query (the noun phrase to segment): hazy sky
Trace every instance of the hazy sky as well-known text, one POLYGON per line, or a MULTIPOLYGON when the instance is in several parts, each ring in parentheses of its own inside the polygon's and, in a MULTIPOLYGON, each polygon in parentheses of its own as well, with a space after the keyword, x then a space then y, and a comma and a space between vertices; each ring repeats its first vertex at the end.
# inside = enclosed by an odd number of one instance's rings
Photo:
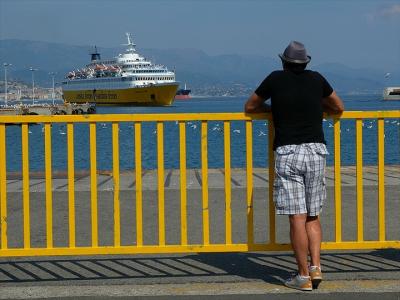
POLYGON ((276 58, 291 40, 298 40, 304 43, 315 64, 330 62, 338 62, 355 67, 372 67, 390 71, 400 69, 400 1, 358 0, 350 1, 308 1, 204 0, 143 0, 137 1, 117 0, 0 0, 0 39, 23 39, 58 42, 76 45, 96 45, 106 47, 114 47, 126 42, 124 33, 128 31, 132 33, 138 48, 190 48, 201 49, 210 55, 227 54, 259 54, 276 58))

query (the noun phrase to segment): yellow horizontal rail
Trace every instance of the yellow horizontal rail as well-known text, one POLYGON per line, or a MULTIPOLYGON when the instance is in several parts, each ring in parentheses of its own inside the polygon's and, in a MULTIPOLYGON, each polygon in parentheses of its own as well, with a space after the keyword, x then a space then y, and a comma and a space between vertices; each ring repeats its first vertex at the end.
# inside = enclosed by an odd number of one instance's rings
MULTIPOLYGON (((73 248, 61 247, 53 248, 9 249, 0 251, 0 257, 21 256, 34 256, 75 255, 89 255, 132 254, 177 253, 183 253, 226 252, 266 251, 286 251, 291 250, 290 244, 233 244, 229 245, 225 244, 216 244, 210 245, 195 244, 186 246, 176 245, 168 245, 160 246, 156 245, 144 246, 131 246, 109 247, 77 247, 73 248)), ((338 250, 336 249, 350 250, 357 249, 355 250, 382 248, 400 248, 400 241, 386 241, 377 243, 372 241, 366 241, 362 243, 354 242, 322 242, 322 250, 338 250)))
MULTIPOLYGON (((35 115, 0 116, 0 124, 5 123, 68 123, 109 122, 142 122, 175 121, 228 121, 263 120, 265 119, 272 120, 272 116, 268 113, 264 114, 227 113, 186 113, 184 114, 131 114, 83 115, 51 115, 51 116, 35 115)), ((326 118, 334 118, 339 117, 342 119, 369 118, 375 119, 380 118, 400 118, 400 110, 397 111, 347 111, 339 116, 329 116, 325 115, 326 118)))

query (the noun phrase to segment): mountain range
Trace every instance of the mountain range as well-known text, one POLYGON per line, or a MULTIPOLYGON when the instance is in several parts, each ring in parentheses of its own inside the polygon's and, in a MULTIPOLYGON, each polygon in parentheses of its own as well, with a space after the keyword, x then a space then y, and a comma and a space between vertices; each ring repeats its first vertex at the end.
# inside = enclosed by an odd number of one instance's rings
MULTIPOLYGON (((187 83, 193 89, 200 88, 205 89, 216 86, 226 88, 235 85, 239 85, 252 89, 256 88, 269 72, 281 68, 279 59, 265 56, 233 54, 220 55, 212 56, 201 50, 195 49, 145 49, 138 49, 139 53, 156 63, 165 65, 170 69, 175 69, 177 80, 183 83, 187 83)), ((9 80, 18 80, 28 83, 32 83, 32 72, 28 69, 32 67, 38 69, 35 73, 35 84, 47 87, 51 87, 51 78, 48 72, 57 72, 56 81, 61 82, 68 71, 84 67, 89 61, 93 46, 78 46, 56 43, 10 39, 2 39, 0 43, 0 62, 12 63, 7 72, 9 80)), ((310 64, 310 68, 318 71, 325 76, 335 89, 340 93, 381 93, 384 86, 400 85, 400 71, 396 71, 385 77, 386 71, 366 68, 354 68, 338 63, 324 63, 316 65, 310 64)), ((112 48, 103 48, 97 47, 103 58, 113 57, 124 51, 124 47, 112 48)), ((4 79, 4 72, 0 72, 0 79, 4 79)))

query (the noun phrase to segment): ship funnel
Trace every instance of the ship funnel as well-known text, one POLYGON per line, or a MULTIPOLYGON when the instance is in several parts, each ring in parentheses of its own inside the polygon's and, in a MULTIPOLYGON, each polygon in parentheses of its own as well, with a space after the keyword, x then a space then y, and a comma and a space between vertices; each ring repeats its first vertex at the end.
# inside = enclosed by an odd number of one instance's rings
POLYGON ((91 56, 91 61, 96 61, 101 59, 100 57, 100 53, 98 53, 96 45, 94 48, 94 52, 90 54, 91 56))

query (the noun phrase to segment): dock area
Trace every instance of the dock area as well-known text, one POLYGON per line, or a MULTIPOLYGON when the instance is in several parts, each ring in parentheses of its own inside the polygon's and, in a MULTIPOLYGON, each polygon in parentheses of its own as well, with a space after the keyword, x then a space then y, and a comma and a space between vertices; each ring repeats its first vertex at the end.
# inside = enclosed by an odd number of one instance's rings
POLYGON ((96 107, 92 104, 87 103, 81 104, 71 103, 53 104, 41 103, 36 104, 24 104, 6 105, 0 106, 0 116, 3 115, 60 115, 83 114, 92 114, 96 112, 96 107))
MULTIPOLYGON (((398 284, 400 265, 400 258, 398 249, 381 249, 377 250, 324 250, 321 255, 324 280, 318 289, 311 294, 298 292, 284 287, 282 283, 297 267, 291 252, 197 253, 77 256, 57 257, 0 257, 0 285, 2 289, 1 299, 19 298, 30 299, 109 299, 117 296, 123 299, 189 299, 265 299, 267 294, 269 299, 335 299, 340 296, 349 299, 375 299, 378 294, 383 299, 398 299, 400 288, 398 284)), ((115 189, 112 171, 97 171, 97 187, 99 218, 99 246, 113 245, 113 201, 115 189)), ((53 172, 52 177, 54 247, 62 247, 68 244, 68 204, 69 193, 67 172, 53 172)), ((76 239, 77 247, 90 245, 91 210, 90 175, 89 171, 76 171, 74 180, 76 208, 76 239)), ((29 181, 31 220, 31 248, 43 247, 45 243, 45 202, 46 186, 44 172, 31 172, 29 181)), ((165 170, 164 182, 165 194, 166 244, 180 244, 180 170, 165 170)), ((8 243, 10 248, 22 246, 23 181, 20 173, 8 173, 7 177, 8 243)), ((224 242, 225 180, 224 169, 210 169, 208 173, 209 179, 209 199, 211 242, 224 242)), ((121 244, 126 245, 135 244, 135 192, 136 188, 135 171, 120 171, 119 201, 121 206, 121 244)), ((253 169, 254 236, 256 242, 268 241, 269 230, 268 169, 253 169)), ((157 223, 158 217, 157 170, 143 170, 142 175, 144 231, 143 235, 146 246, 158 244, 157 223)), ((188 243, 202 243, 202 185, 201 170, 191 168, 187 173, 188 243)), ((246 241, 246 169, 233 169, 231 175, 232 201, 232 233, 234 243, 246 241)), ((356 236, 356 171, 354 166, 343 166, 341 170, 343 215, 342 223, 343 240, 353 240, 356 236)), ((387 239, 398 239, 400 224, 398 213, 400 209, 400 166, 385 166, 386 222, 387 239)), ((363 174, 365 227, 364 238, 374 240, 378 235, 377 213, 378 209, 378 167, 365 165, 363 174)), ((321 218, 325 241, 335 240, 334 201, 334 173, 332 167, 328 167, 326 175, 327 182, 327 199, 321 218)), ((277 243, 289 243, 287 217, 276 218, 277 243)))
MULTIPOLYGON (((297 266, 291 252, 204 253, 111 255, 52 257, 28 257, 0 258, 0 285, 2 289, 1 299, 19 298, 34 299, 88 299, 120 297, 126 299, 171 299, 262 299, 298 299, 335 298, 357 299, 361 294, 364 299, 376 299, 377 291, 382 299, 398 299, 400 292, 398 282, 400 266, 399 250, 393 249, 342 251, 326 250, 322 252, 322 265, 324 280, 319 289, 310 294, 298 292, 285 288, 282 283, 297 266)), ((115 191, 112 173, 103 171, 97 174, 99 221, 99 245, 113 245, 113 195, 115 191)), ((224 242, 225 179, 223 169, 210 169, 209 174, 209 199, 211 242, 224 242)), ((54 222, 54 247, 68 245, 68 180, 66 172, 54 172, 52 183, 54 222)), ((90 192, 90 172, 76 171, 75 176, 75 200, 77 204, 76 217, 77 226, 76 237, 77 247, 89 245, 91 240, 90 227, 91 196, 90 192)), ((166 244, 180 243, 180 189, 179 170, 165 170, 165 192, 166 244)), ((45 243, 45 178, 43 173, 30 173, 29 183, 32 225, 31 247, 43 247, 45 243)), ((120 179, 121 231, 121 244, 126 245, 135 243, 135 171, 121 172, 120 179)), ((158 210, 157 179, 157 170, 144 170, 142 174, 144 213, 144 243, 151 245, 158 244, 157 229, 158 210)), ((9 173, 7 181, 8 222, 9 247, 21 247, 23 243, 21 218, 23 190, 21 174, 9 173)), ((268 238, 268 169, 253 169, 255 241, 264 243, 268 238)), ((231 176, 232 198, 232 225, 234 242, 246 242, 246 172, 242 169, 234 169, 231 176)), ((202 210, 202 183, 200 170, 190 169, 187 175, 187 205, 190 218, 188 224, 189 243, 202 242, 201 218, 202 210)), ((400 207, 400 169, 398 165, 385 167, 385 181, 387 228, 387 239, 398 239, 400 224, 398 214, 400 207)), ((376 166, 364 166, 364 212, 366 223, 364 234, 365 240, 374 239, 378 236, 377 211, 378 170, 376 166)), ((356 186, 355 167, 342 167, 343 240, 352 240, 356 235, 356 201, 355 194, 356 186)), ((324 234, 324 241, 333 241, 335 235, 333 195, 334 191, 333 168, 327 167, 327 184, 328 196, 321 218, 324 234)), ((288 243, 288 226, 286 217, 276 217, 277 242, 288 243)))
MULTIPOLYGON (((224 189, 225 180, 224 169, 208 169, 208 187, 212 189, 224 189)), ((400 165, 387 165, 385 168, 385 186, 400 186, 400 165)), ((180 171, 176 169, 167 169, 165 172, 164 188, 170 190, 180 190, 180 171)), ((90 170, 77 170, 75 173, 75 191, 90 191, 90 170)), ((110 170, 98 170, 97 173, 98 190, 113 190, 113 172, 110 170)), ((157 191, 158 187, 157 182, 157 170, 142 170, 142 186, 143 190, 152 190, 157 191)), ((255 168, 253 171, 253 188, 268 188, 269 179, 268 174, 268 168, 255 168)), ((246 189, 246 169, 237 168, 231 170, 231 185, 232 189, 246 189)), ((201 169, 187 169, 187 190, 197 190, 202 189, 201 169)), ((342 186, 356 187, 356 166, 343 166, 341 169, 341 182, 342 186)), ((121 170, 120 175, 120 190, 135 190, 135 170, 121 170)), ((53 171, 52 177, 54 191, 68 191, 68 185, 66 185, 68 179, 68 175, 66 171, 53 171)), ((31 192, 45 192, 45 176, 44 172, 30 172, 30 180, 31 192)), ((364 166, 363 183, 364 187, 378 185, 378 170, 377 166, 364 166)), ((7 190, 10 192, 22 191, 22 174, 19 172, 7 172, 7 190)), ((326 187, 334 187, 334 168, 329 166, 326 169, 326 187)))

